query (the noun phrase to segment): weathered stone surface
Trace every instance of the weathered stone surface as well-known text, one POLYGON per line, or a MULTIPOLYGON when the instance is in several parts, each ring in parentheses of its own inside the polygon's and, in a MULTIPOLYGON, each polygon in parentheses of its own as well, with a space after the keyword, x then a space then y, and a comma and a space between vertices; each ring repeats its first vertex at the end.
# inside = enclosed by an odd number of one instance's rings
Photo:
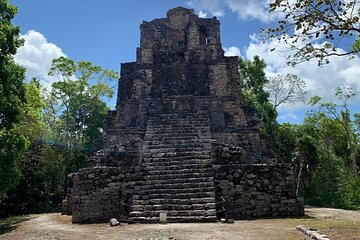
POLYGON ((159 222, 159 213, 165 211, 167 215, 167 221, 215 221, 222 214, 217 214, 219 199, 224 198, 229 216, 239 218, 274 216, 301 215, 303 211, 302 203, 294 194, 291 167, 276 164, 276 160, 269 146, 270 140, 260 134, 258 121, 253 110, 243 105, 236 57, 225 57, 220 42, 220 22, 215 18, 207 19, 198 17, 193 10, 178 7, 168 11, 166 18, 141 23, 140 46, 137 50, 136 62, 122 64, 116 109, 108 113, 101 149, 89 160, 89 167, 69 176, 67 197, 63 205, 63 213, 72 213, 74 222, 89 222, 106 221, 111 218, 124 218, 131 222, 159 222))
POLYGON ((298 232, 299 231, 311 239, 318 240, 329 240, 326 235, 321 234, 315 229, 313 229, 300 225, 298 226, 297 227, 298 232))
MULTIPOLYGON (((292 176, 292 166, 284 164, 232 164, 228 165, 215 166, 215 184, 217 200, 220 201, 222 196, 226 201, 226 208, 228 211, 228 216, 234 218, 246 218, 267 217, 290 216, 300 216, 304 214, 303 200, 295 196, 295 188, 292 176)), ((217 216, 222 217, 225 213, 221 213, 217 216)), ((217 206, 219 211, 221 206, 217 206)))
POLYGON ((120 224, 120 222, 115 218, 111 218, 109 222, 109 223, 111 227, 115 226, 119 226, 120 224))

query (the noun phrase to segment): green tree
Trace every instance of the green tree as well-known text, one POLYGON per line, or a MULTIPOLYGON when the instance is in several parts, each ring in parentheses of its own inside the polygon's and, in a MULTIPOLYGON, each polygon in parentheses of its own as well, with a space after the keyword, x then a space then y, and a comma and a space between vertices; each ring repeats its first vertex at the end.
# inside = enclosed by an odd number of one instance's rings
POLYGON ((80 61, 76 63, 69 59, 62 57, 54 60, 48 75, 57 76, 60 80, 52 84, 52 90, 48 98, 47 102, 50 106, 47 110, 47 118, 51 126, 55 126, 57 130, 57 140, 70 146, 75 147, 90 147, 94 140, 98 139, 101 135, 101 131, 108 108, 104 100, 112 97, 113 91, 109 85, 108 82, 117 78, 117 73, 92 64, 86 61, 80 61))
MULTIPOLYGON (((359 143, 356 136, 356 116, 354 121, 351 120, 350 113, 347 103, 354 94, 351 89, 343 89, 337 88, 335 95, 340 99, 340 104, 331 103, 321 103, 320 97, 314 97, 310 103, 319 108, 308 112, 303 124, 301 126, 301 134, 316 144, 316 154, 312 154, 315 159, 315 166, 311 172, 310 179, 304 183, 303 190, 307 204, 331 207, 337 207, 355 209, 360 209, 360 202, 358 198, 360 195, 360 190, 358 187, 360 183, 359 173, 356 159, 359 159, 359 143)), ((302 148, 309 152, 309 146, 302 148)))
POLYGON ((310 112, 304 121, 302 128, 305 135, 313 138, 317 148, 317 164, 312 177, 305 185, 304 190, 305 198, 308 204, 332 207, 352 207, 350 206, 346 206, 344 199, 346 195, 342 189, 346 184, 344 177, 345 173, 352 172, 346 167, 347 155, 346 145, 347 147, 346 137, 340 119, 335 118, 324 111, 324 108, 320 108, 319 110, 310 112))
POLYGON ((19 36, 19 27, 14 26, 11 22, 17 12, 17 8, 7 3, 7 0, 0 0, 0 143, 0 195, 15 186, 20 176, 17 160, 26 147, 26 139, 15 131, 16 125, 20 122, 21 116, 21 109, 25 101, 25 90, 23 81, 25 69, 15 64, 13 57, 17 50, 23 43, 19 36))
POLYGON ((356 141, 355 126, 350 117, 350 111, 348 105, 348 101, 355 95, 354 91, 350 88, 340 89, 342 88, 337 88, 335 94, 341 102, 340 104, 332 103, 321 103, 321 97, 314 97, 310 100, 310 104, 313 105, 320 104, 320 109, 324 115, 331 117, 335 122, 336 120, 341 127, 341 135, 345 136, 346 144, 340 151, 344 152, 342 155, 345 159, 347 166, 357 169, 356 158, 358 154, 356 145, 357 145, 356 141))
POLYGON ((308 133, 308 129, 303 125, 298 125, 286 123, 278 124, 275 129, 273 142, 272 143, 272 147, 277 157, 278 162, 283 163, 290 163, 296 168, 296 173, 297 193, 299 192, 302 186, 310 180, 316 167, 317 163, 317 151, 315 139, 308 133))
POLYGON ((318 59, 318 64, 321 65, 329 62, 328 57, 333 56, 355 56, 360 50, 360 39, 359 35, 360 31, 359 24, 360 11, 358 1, 354 0, 274 0, 270 5, 270 12, 281 12, 284 16, 278 23, 277 27, 272 27, 262 31, 265 40, 276 38, 281 41, 291 45, 296 54, 288 56, 289 64, 295 64, 315 58, 318 59), (342 46, 341 42, 349 40, 350 37, 352 43, 344 51, 340 51, 337 47, 342 46))
POLYGON ((20 113, 21 123, 17 124, 16 130, 24 135, 31 143, 28 149, 22 156, 19 166, 22 173, 19 183, 15 188, 7 192, 0 201, 0 217, 18 214, 34 213, 59 210, 66 190, 66 176, 84 166, 91 153, 87 149, 91 147, 92 142, 100 137, 107 109, 104 99, 112 96, 112 90, 106 82, 117 77, 116 73, 99 67, 84 61, 76 63, 66 58, 55 59, 50 73, 59 77, 59 81, 54 83, 51 91, 41 93, 42 85, 34 78, 27 84, 25 90, 26 104, 24 104, 20 113))
POLYGON ((253 108, 256 112, 256 114, 260 121, 263 129, 265 133, 267 133, 271 138, 273 135, 273 129, 276 124, 277 111, 273 107, 269 100, 269 93, 264 90, 265 86, 268 82, 268 79, 266 78, 264 70, 266 66, 265 62, 256 55, 251 62, 251 60, 244 60, 240 58, 238 63, 240 76, 240 83, 243 95, 243 100, 245 105, 253 108))
POLYGON ((32 78, 29 83, 25 83, 25 96, 26 102, 23 106, 21 110, 21 115, 20 113, 21 121, 17 127, 17 132, 25 136, 28 140, 32 142, 40 139, 43 137, 44 131, 45 126, 42 117, 42 112, 45 107, 45 102, 41 94, 41 89, 42 87, 40 83, 36 78, 32 78))
MULTIPOLYGON (((57 158, 57 167, 59 162, 63 167, 61 173, 63 174, 61 186, 65 186, 66 176, 70 173, 78 170, 79 168, 84 167, 91 151, 94 141, 98 140, 102 135, 102 129, 104 125, 104 120, 109 109, 104 100, 111 98, 113 94, 113 90, 109 85, 111 81, 117 78, 117 73, 97 66, 87 61, 80 61, 76 63, 72 60, 64 57, 54 59, 48 75, 57 77, 59 81, 53 83, 51 92, 47 94, 46 101, 47 106, 44 112, 44 119, 51 129, 46 129, 49 134, 48 139, 67 150, 62 152, 62 158, 57 158)), ((55 191, 57 185, 53 183, 50 186, 51 191, 55 191)), ((47 164, 48 167, 53 165, 47 164)))

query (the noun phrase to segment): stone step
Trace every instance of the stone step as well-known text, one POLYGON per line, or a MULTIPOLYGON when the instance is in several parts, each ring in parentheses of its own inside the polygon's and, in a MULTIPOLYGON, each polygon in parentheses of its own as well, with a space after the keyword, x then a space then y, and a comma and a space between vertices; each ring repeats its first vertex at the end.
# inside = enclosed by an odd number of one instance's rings
POLYGON ((160 128, 156 130, 155 131, 147 130, 145 134, 145 138, 153 136, 174 136, 195 137, 204 137, 210 135, 210 132, 203 130, 197 129, 185 130, 181 128, 177 129, 172 129, 160 128))
POLYGON ((194 139, 199 138, 204 135, 198 132, 199 131, 189 132, 164 132, 164 129, 163 131, 156 133, 147 132, 145 135, 145 139, 156 137, 161 138, 165 138, 172 137, 180 139, 194 139))
POLYGON ((210 163, 211 161, 211 156, 209 155, 189 155, 181 156, 183 155, 173 156, 164 156, 160 154, 150 154, 150 156, 149 156, 145 154, 147 153, 143 154, 143 163, 146 164, 152 165, 152 163, 155 163, 155 165, 166 165, 170 164, 174 165, 189 164, 203 164, 210 163), (164 163, 166 164, 161 164, 164 163))
POLYGON ((145 134, 145 139, 151 139, 155 138, 164 139, 183 140, 192 140, 192 139, 196 140, 203 136, 202 134, 196 133, 187 134, 183 133, 165 133, 161 132, 163 133, 153 133, 145 134))
POLYGON ((170 118, 179 119, 187 119, 185 118, 193 119, 198 118, 207 119, 208 117, 208 112, 193 112, 187 111, 186 114, 180 113, 180 114, 175 112, 169 113, 159 112, 158 110, 152 111, 151 110, 148 112, 152 113, 152 117, 170 118))
MULTIPOLYGON (((178 119, 181 118, 181 119, 188 118, 192 119, 193 118, 200 117, 204 118, 208 117, 208 111, 204 109, 203 112, 195 112, 187 111, 184 115, 184 112, 165 112, 165 114, 162 110, 160 111, 156 109, 151 109, 148 111, 152 114, 153 118, 155 116, 165 118, 169 117, 173 117, 178 119)), ((157 105, 153 106, 156 107, 156 106, 157 105)))
POLYGON ((159 163, 163 162, 168 163, 174 165, 179 165, 189 163, 199 164, 204 163, 207 161, 210 162, 211 158, 211 154, 195 154, 175 153, 177 154, 165 153, 164 155, 160 154, 152 154, 144 153, 143 156, 143 162, 146 163, 159 163))
POLYGON ((210 125, 209 121, 205 121, 201 120, 197 121, 198 120, 181 120, 157 119, 152 119, 147 122, 147 126, 155 128, 163 126, 171 128, 172 127, 178 128, 181 127, 185 127, 189 128, 200 127, 204 128, 210 125))
POLYGON ((144 176, 144 179, 147 180, 159 180, 168 179, 169 181, 175 179, 181 179, 185 180, 195 178, 200 178, 209 177, 213 176, 213 172, 211 171, 207 172, 200 173, 198 172, 182 173, 166 174, 148 175, 144 176))
POLYGON ((160 133, 162 129, 163 130, 167 132, 172 132, 187 133, 191 134, 192 133, 202 132, 206 133, 210 132, 210 124, 208 123, 196 123, 184 124, 166 123, 162 123, 160 122, 156 124, 150 124, 148 123, 147 127, 146 132, 151 133, 160 133))
POLYGON ((142 154, 142 156, 144 161, 142 162, 160 162, 164 161, 167 162, 171 161, 175 161, 174 165, 175 164, 177 164, 176 161, 182 161, 194 159, 197 160, 207 159, 211 159, 211 155, 210 154, 194 153, 180 153, 182 152, 176 153, 148 153, 146 152, 142 154))
POLYGON ((187 129, 194 129, 194 128, 198 129, 207 130, 209 126, 210 125, 208 121, 188 121, 190 120, 182 121, 175 121, 177 120, 171 121, 168 120, 164 121, 160 120, 152 121, 154 120, 149 120, 147 123, 147 130, 150 130, 158 128, 163 127, 167 129, 182 129, 180 130, 187 129))
POLYGON ((146 172, 149 175, 166 175, 185 174, 189 174, 193 173, 196 174, 209 173, 213 173, 213 169, 211 168, 184 168, 180 169, 170 169, 172 170, 162 169, 150 170, 146 172))
POLYGON ((211 155, 211 151, 200 149, 195 150, 190 148, 179 148, 172 152, 166 152, 165 150, 159 149, 153 149, 153 150, 146 153, 150 154, 164 154, 166 153, 169 157, 178 156, 188 156, 193 155, 191 156, 202 155, 211 155))
POLYGON ((189 134, 189 135, 193 134, 202 133, 206 133, 210 132, 210 130, 208 126, 184 126, 164 125, 159 125, 157 126, 151 125, 147 128, 146 133, 153 134, 161 134, 159 133, 165 134, 169 134, 173 133, 180 134, 189 134))
POLYGON ((145 143, 143 146, 143 151, 147 150, 151 153, 173 152, 177 152, 179 148, 180 149, 184 149, 188 151, 188 152, 193 151, 197 151, 197 152, 201 151, 205 151, 210 152, 211 150, 211 145, 210 143, 198 142, 188 142, 184 143, 169 144, 161 143, 157 144, 159 145, 149 144, 145 143))
POLYGON ((183 144, 179 143, 175 145, 165 144, 162 143, 158 145, 145 145, 142 147, 142 151, 152 152, 176 152, 177 148, 188 148, 188 150, 190 150, 196 148, 201 148, 201 150, 210 151, 211 151, 211 148, 210 143, 206 143, 200 142, 198 143, 187 143, 183 144))
POLYGON ((156 149, 161 149, 161 147, 166 148, 183 147, 191 147, 191 145, 196 144, 202 146, 200 145, 205 145, 207 148, 206 144, 207 145, 210 143, 199 139, 184 140, 158 139, 154 139, 152 140, 146 140, 143 144, 146 150, 146 148, 150 148, 152 147, 156 149))
POLYGON ((133 205, 149 205, 168 204, 174 204, 187 205, 192 204, 190 205, 197 204, 202 204, 211 203, 215 203, 215 198, 213 197, 206 197, 204 198, 191 198, 187 199, 173 198, 167 198, 149 199, 146 200, 142 199, 133 200, 133 205))
POLYGON ((177 163, 179 164, 172 164, 174 163, 167 165, 150 165, 146 164, 143 166, 145 171, 153 171, 160 170, 158 171, 167 170, 173 170, 192 169, 199 169, 208 168, 212 168, 212 164, 208 163, 204 163, 188 164, 183 164, 183 161, 179 162, 177 163))
MULTIPOLYGON (((174 216, 216 216, 216 210, 214 209, 211 209, 207 210, 170 210, 165 212, 167 212, 167 216, 171 217, 174 216)), ((133 211, 129 213, 129 217, 157 217, 161 211, 161 210, 156 211, 154 210, 145 210, 143 211, 133 211)))
POLYGON ((161 158, 144 158, 142 165, 142 166, 147 167, 151 167, 170 166, 175 166, 173 167, 184 165, 205 165, 213 163, 210 157, 211 156, 208 156, 201 158, 202 156, 197 157, 195 158, 191 156, 192 157, 173 157, 173 161, 172 158, 165 159, 161 158))
MULTIPOLYGON (((142 143, 145 145, 157 145, 164 144, 163 142, 162 144, 162 139, 155 139, 151 138, 153 139, 144 139, 146 140, 142 143)), ((187 143, 208 143, 210 142, 210 138, 205 138, 201 139, 195 139, 184 141, 182 142, 187 143)))
POLYGON ((191 146, 192 144, 196 144, 200 145, 204 143, 205 143, 204 140, 198 137, 187 138, 177 137, 160 137, 154 136, 151 138, 145 138, 144 146, 145 145, 154 145, 156 144, 152 144, 149 142, 154 142, 158 143, 157 145, 167 145, 167 147, 180 145, 191 146))
POLYGON ((146 130, 150 132, 157 130, 162 129, 166 131, 173 131, 186 132, 190 133, 194 131, 195 130, 199 131, 203 131, 207 132, 209 130, 209 126, 207 125, 200 124, 199 126, 190 124, 185 125, 175 124, 167 124, 161 123, 163 124, 148 124, 146 130))
POLYGON ((148 125, 170 124, 179 125, 189 125, 201 123, 209 123, 209 119, 203 118, 204 117, 194 116, 193 117, 189 116, 188 118, 177 117, 176 116, 172 117, 150 117, 150 119, 148 121, 148 125))
POLYGON ((147 144, 143 146, 142 150, 151 153, 158 153, 175 152, 173 153, 180 152, 200 152, 205 151, 210 152, 211 146, 205 146, 210 144, 205 144, 201 143, 201 142, 197 143, 193 141, 191 142, 187 142, 183 143, 179 142, 175 144, 167 144, 162 141, 162 143, 158 145, 149 145, 147 144))
MULTIPOLYGON (((171 223, 184 222, 217 222, 217 220, 216 216, 171 216, 169 217, 167 217, 167 222, 171 223)), ((134 223, 136 222, 141 223, 145 222, 148 223, 154 223, 159 222, 159 217, 132 217, 128 219, 134 223)))
POLYGON ((170 195, 179 194, 193 193, 206 192, 211 192, 214 190, 214 186, 205 188, 192 188, 184 189, 186 188, 170 189, 155 189, 157 188, 149 189, 138 189, 141 191, 142 195, 157 194, 172 194, 170 195))
POLYGON ((200 135, 206 134, 210 134, 210 129, 211 128, 202 126, 196 127, 185 127, 181 126, 177 127, 171 126, 156 126, 158 127, 151 126, 153 127, 147 129, 145 133, 148 134, 168 134, 185 135, 189 135, 202 134, 200 135))
POLYGON ((146 139, 146 142, 143 143, 145 147, 146 146, 155 146, 158 148, 160 148, 156 146, 163 145, 165 145, 165 147, 191 147, 191 145, 196 144, 200 145, 201 147, 201 144, 205 143, 203 140, 199 139, 174 139, 166 138, 168 139, 160 138, 154 138, 152 139, 146 139))
POLYGON ((199 204, 164 204, 144 205, 140 205, 142 204, 136 205, 132 205, 131 208, 132 211, 155 210, 153 211, 166 210, 204 210, 215 209, 216 207, 215 203, 203 203, 199 204))
POLYGON ((209 118, 207 110, 185 115, 176 113, 159 113, 160 109, 150 109, 150 118, 147 123, 147 127, 143 144, 142 152, 143 160, 141 164, 144 170, 143 181, 138 181, 135 185, 135 191, 138 193, 133 196, 133 206, 129 216, 129 220, 158 221, 160 211, 167 211, 169 221, 216 221, 216 213, 214 184, 211 154, 211 142, 209 118))
POLYGON ((155 189, 153 188, 160 189, 168 189, 172 188, 176 189, 187 188, 203 188, 214 187, 214 182, 200 182, 180 183, 175 183, 155 184, 146 184, 146 182, 144 181, 138 181, 135 185, 135 189, 142 189, 140 190, 149 189, 155 189))
POLYGON ((160 198, 164 199, 171 198, 184 199, 197 198, 201 198, 214 197, 215 199, 215 192, 211 191, 213 192, 206 192, 188 193, 181 193, 183 192, 178 193, 174 193, 172 194, 168 193, 166 194, 162 193, 158 193, 146 194, 139 197, 146 200, 147 199, 156 199, 160 198))
POLYGON ((151 185, 160 184, 164 184, 169 183, 167 184, 184 183, 190 183, 209 182, 213 182, 213 177, 202 177, 184 178, 165 178, 164 176, 164 179, 149 179, 146 181, 146 184, 151 185))

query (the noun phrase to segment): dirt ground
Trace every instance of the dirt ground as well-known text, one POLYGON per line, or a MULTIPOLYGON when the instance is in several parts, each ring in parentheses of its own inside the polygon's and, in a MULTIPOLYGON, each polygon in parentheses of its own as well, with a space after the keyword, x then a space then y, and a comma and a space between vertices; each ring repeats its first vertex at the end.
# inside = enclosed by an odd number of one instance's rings
POLYGON ((126 224, 116 227, 110 227, 109 224, 89 224, 83 225, 71 224, 71 216, 63 216, 58 213, 31 215, 29 220, 19 223, 17 228, 7 233, 0 235, 0 239, 8 240, 37 239, 41 240, 52 239, 76 240, 80 239, 93 240, 107 239, 158 240, 188 240, 192 239, 196 240, 201 239, 257 240, 268 240, 272 239, 281 240, 301 240, 306 238, 296 230, 296 226, 301 225, 317 229, 320 233, 325 234, 332 240, 360 240, 360 212, 326 208, 314 208, 308 207, 306 210, 306 216, 302 218, 267 219, 251 220, 241 220, 237 221, 233 224, 209 223, 185 223, 163 224, 126 224))

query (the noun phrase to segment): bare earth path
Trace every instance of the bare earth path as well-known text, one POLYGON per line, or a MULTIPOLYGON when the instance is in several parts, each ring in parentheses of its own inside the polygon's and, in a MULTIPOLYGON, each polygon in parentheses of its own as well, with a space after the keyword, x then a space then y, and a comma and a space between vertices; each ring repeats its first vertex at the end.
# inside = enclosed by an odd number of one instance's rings
POLYGON ((152 224, 141 224, 123 225, 119 227, 111 227, 107 224, 93 224, 83 225, 71 224, 71 217, 67 216, 61 216, 59 213, 32 215, 32 219, 23 222, 19 224, 18 228, 6 234, 0 235, 0 239, 9 240, 32 239, 62 239, 66 240, 75 239, 84 239, 88 240, 95 239, 141 239, 145 240, 164 239, 184 240, 193 239, 207 239, 252 240, 273 239, 280 240, 305 239, 304 236, 296 231, 296 226, 301 224, 309 227, 316 228, 320 232, 327 235, 331 240, 360 240, 360 212, 325 208, 306 208, 306 217, 302 218, 271 219, 249 220, 244 220, 238 221, 234 224, 208 223, 200 223, 152 224))

